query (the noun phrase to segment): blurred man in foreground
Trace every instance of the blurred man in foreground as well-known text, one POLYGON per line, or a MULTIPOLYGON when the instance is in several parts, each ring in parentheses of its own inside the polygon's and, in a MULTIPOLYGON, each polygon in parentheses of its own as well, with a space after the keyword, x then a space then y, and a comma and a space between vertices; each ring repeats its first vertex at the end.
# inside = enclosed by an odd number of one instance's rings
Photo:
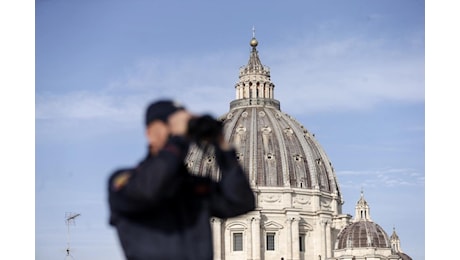
POLYGON ((159 259, 180 259, 209 260, 213 259, 212 235, 209 221, 211 217, 230 218, 252 211, 255 206, 255 199, 246 176, 237 160, 235 151, 223 137, 221 123, 209 117, 198 117, 191 114, 183 107, 169 100, 159 100, 149 105, 146 114, 146 135, 148 143, 148 154, 135 168, 121 169, 116 171, 110 176, 108 184, 108 195, 110 210, 110 224, 115 227, 126 258, 130 260, 159 259), (198 139, 214 147, 217 162, 221 172, 221 178, 217 182, 208 177, 202 177, 189 173, 184 163, 191 141, 198 139))

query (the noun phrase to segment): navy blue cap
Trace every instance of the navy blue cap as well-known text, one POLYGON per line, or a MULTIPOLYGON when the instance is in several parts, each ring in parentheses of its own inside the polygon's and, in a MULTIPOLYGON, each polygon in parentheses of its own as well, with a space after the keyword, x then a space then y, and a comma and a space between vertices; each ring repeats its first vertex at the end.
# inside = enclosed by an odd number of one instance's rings
POLYGON ((146 114, 146 126, 148 125, 155 120, 160 120, 166 123, 170 115, 179 110, 184 110, 185 108, 180 104, 171 100, 160 100, 152 103, 148 106, 146 114))

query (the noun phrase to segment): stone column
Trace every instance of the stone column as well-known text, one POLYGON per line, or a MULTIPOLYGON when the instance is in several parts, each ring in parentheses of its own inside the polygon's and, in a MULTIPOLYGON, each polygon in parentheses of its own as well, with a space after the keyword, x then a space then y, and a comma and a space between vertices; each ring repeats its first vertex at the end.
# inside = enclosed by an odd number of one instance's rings
POLYGON ((221 219, 217 218, 212 218, 211 220, 212 226, 213 242, 214 256, 214 260, 221 260, 222 254, 222 246, 221 225, 221 219))
POLYGON ((331 257, 331 251, 332 253, 331 246, 331 221, 326 221, 325 225, 325 229, 326 245, 326 256, 327 258, 331 257))
POLYGON ((297 260, 300 259, 299 242, 299 222, 300 218, 298 217, 293 217, 291 223, 291 228, 292 240, 291 238, 292 244, 292 258, 293 260, 297 260))
MULTIPOLYGON (((288 259, 291 260, 293 251, 292 250, 292 239, 293 235, 292 228, 292 219, 290 216, 287 220, 286 218, 286 244, 285 248, 286 252, 284 255, 286 260, 288 259)), ((280 247, 281 249, 281 244, 280 247)))
POLYGON ((322 259, 326 259, 326 230, 325 225, 326 227, 326 221, 321 219, 319 225, 320 223, 321 241, 321 248, 320 255, 322 259))
POLYGON ((252 234, 252 259, 256 260, 260 260, 261 258, 261 251, 260 244, 261 246, 260 235, 260 216, 257 216, 252 218, 252 224, 251 228, 252 234))
POLYGON ((253 234, 252 223, 253 219, 252 218, 248 218, 250 219, 247 219, 248 228, 246 234, 246 239, 244 239, 246 245, 245 247, 246 255, 247 259, 253 259, 253 234))

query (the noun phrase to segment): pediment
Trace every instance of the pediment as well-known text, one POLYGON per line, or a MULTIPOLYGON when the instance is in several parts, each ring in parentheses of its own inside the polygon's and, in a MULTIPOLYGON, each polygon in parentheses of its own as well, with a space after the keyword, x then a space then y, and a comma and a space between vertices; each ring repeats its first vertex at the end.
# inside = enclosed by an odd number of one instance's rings
POLYGON ((264 224, 264 229, 267 230, 278 230, 284 228, 282 225, 276 222, 272 221, 269 221, 264 224))

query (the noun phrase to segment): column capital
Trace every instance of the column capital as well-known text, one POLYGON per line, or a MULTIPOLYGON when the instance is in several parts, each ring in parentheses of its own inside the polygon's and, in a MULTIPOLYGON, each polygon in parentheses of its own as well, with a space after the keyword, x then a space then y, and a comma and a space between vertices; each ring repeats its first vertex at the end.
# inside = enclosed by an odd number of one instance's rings
POLYGON ((320 224, 325 225, 323 226, 330 225, 332 223, 331 220, 326 219, 322 219, 321 221, 320 219, 320 224))
POLYGON ((211 223, 220 223, 223 221, 219 218, 213 217, 210 219, 211 223))
POLYGON ((259 216, 253 216, 249 218, 251 222, 252 221, 260 221, 261 219, 261 217, 259 216))

